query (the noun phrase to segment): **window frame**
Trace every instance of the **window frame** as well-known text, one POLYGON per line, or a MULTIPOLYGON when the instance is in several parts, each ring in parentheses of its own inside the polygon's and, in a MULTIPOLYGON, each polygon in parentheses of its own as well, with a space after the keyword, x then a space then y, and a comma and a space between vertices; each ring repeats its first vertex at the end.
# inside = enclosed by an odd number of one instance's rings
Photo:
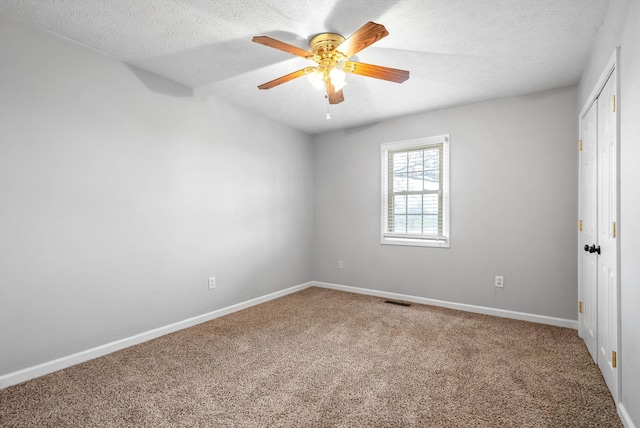
POLYGON ((450 158, 449 154, 450 134, 440 135, 386 143, 381 144, 381 244, 445 248, 450 248, 450 191, 449 184, 450 158), (415 235, 388 231, 390 193, 389 182, 390 175, 389 166, 389 151, 409 151, 425 147, 442 145, 442 156, 439 163, 441 171, 441 178, 439 195, 442 205, 442 232, 440 236, 415 235))

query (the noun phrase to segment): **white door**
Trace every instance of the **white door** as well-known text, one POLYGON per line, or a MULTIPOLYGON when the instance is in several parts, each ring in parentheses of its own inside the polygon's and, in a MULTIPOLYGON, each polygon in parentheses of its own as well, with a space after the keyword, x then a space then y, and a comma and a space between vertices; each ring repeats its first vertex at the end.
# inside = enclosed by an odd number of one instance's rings
POLYGON ((611 72, 594 101, 580 120, 580 131, 581 147, 579 165, 580 218, 579 249, 579 291, 580 308, 578 329, 593 359, 597 363, 616 402, 618 394, 618 283, 617 278, 618 268, 618 221, 617 217, 618 193, 617 165, 618 161, 617 140, 616 85, 615 74, 611 72))
POLYGON ((615 73, 608 80, 598 98, 598 140, 597 144, 598 158, 598 227, 597 250, 598 268, 598 350, 597 362, 612 393, 617 402, 618 376, 617 372, 618 336, 618 304, 617 269, 618 258, 617 245, 617 152, 616 92, 615 73))
POLYGON ((581 144, 579 172, 580 194, 580 217, 581 221, 579 237, 579 297, 581 313, 579 313, 579 334, 583 339, 593 359, 597 363, 598 315, 598 280, 597 253, 595 253, 595 245, 597 241, 597 113, 597 99, 591 107, 580 123, 580 134, 581 144))

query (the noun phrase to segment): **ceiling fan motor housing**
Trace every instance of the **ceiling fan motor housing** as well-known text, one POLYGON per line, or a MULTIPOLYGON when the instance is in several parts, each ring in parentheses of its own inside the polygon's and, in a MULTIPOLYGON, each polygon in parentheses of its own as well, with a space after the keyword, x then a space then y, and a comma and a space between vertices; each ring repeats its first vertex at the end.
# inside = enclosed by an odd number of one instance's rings
POLYGON ((341 44, 345 39, 345 38, 338 34, 332 33, 322 33, 315 36, 311 39, 309 44, 311 52, 318 56, 322 58, 339 54, 336 52, 334 52, 335 48, 341 44))

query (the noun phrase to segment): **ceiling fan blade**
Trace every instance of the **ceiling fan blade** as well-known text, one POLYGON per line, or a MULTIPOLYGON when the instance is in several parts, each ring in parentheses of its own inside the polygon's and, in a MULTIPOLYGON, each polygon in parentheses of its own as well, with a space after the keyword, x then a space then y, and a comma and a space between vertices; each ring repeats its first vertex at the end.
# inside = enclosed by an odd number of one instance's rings
POLYGON ((259 89, 270 89, 274 87, 292 80, 310 73, 314 71, 317 67, 306 67, 283 76, 258 86, 259 89))
POLYGON ((354 74, 385 80, 398 83, 401 83, 405 81, 409 78, 409 71, 386 67, 357 62, 347 61, 342 66, 343 71, 354 74))
POLYGON ((372 22, 368 22, 339 45, 336 49, 338 51, 348 58, 354 55, 358 52, 376 42, 389 34, 389 33, 383 25, 372 22))
POLYGON ((326 81, 326 88, 328 99, 330 104, 338 104, 344 101, 344 95, 342 91, 343 90, 336 91, 334 86, 330 81, 326 81))
POLYGON ((281 50, 288 53, 302 57, 307 59, 311 59, 314 55, 310 52, 292 45, 272 38, 268 36, 254 36, 252 41, 266 46, 281 50))

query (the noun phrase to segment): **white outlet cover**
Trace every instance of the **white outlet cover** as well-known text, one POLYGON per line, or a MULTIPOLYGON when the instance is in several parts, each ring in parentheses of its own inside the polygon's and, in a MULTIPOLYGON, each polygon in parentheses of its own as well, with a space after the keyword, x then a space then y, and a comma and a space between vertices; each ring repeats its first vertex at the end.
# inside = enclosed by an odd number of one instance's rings
POLYGON ((216 278, 214 277, 209 277, 208 286, 209 289, 214 289, 216 286, 216 278))

